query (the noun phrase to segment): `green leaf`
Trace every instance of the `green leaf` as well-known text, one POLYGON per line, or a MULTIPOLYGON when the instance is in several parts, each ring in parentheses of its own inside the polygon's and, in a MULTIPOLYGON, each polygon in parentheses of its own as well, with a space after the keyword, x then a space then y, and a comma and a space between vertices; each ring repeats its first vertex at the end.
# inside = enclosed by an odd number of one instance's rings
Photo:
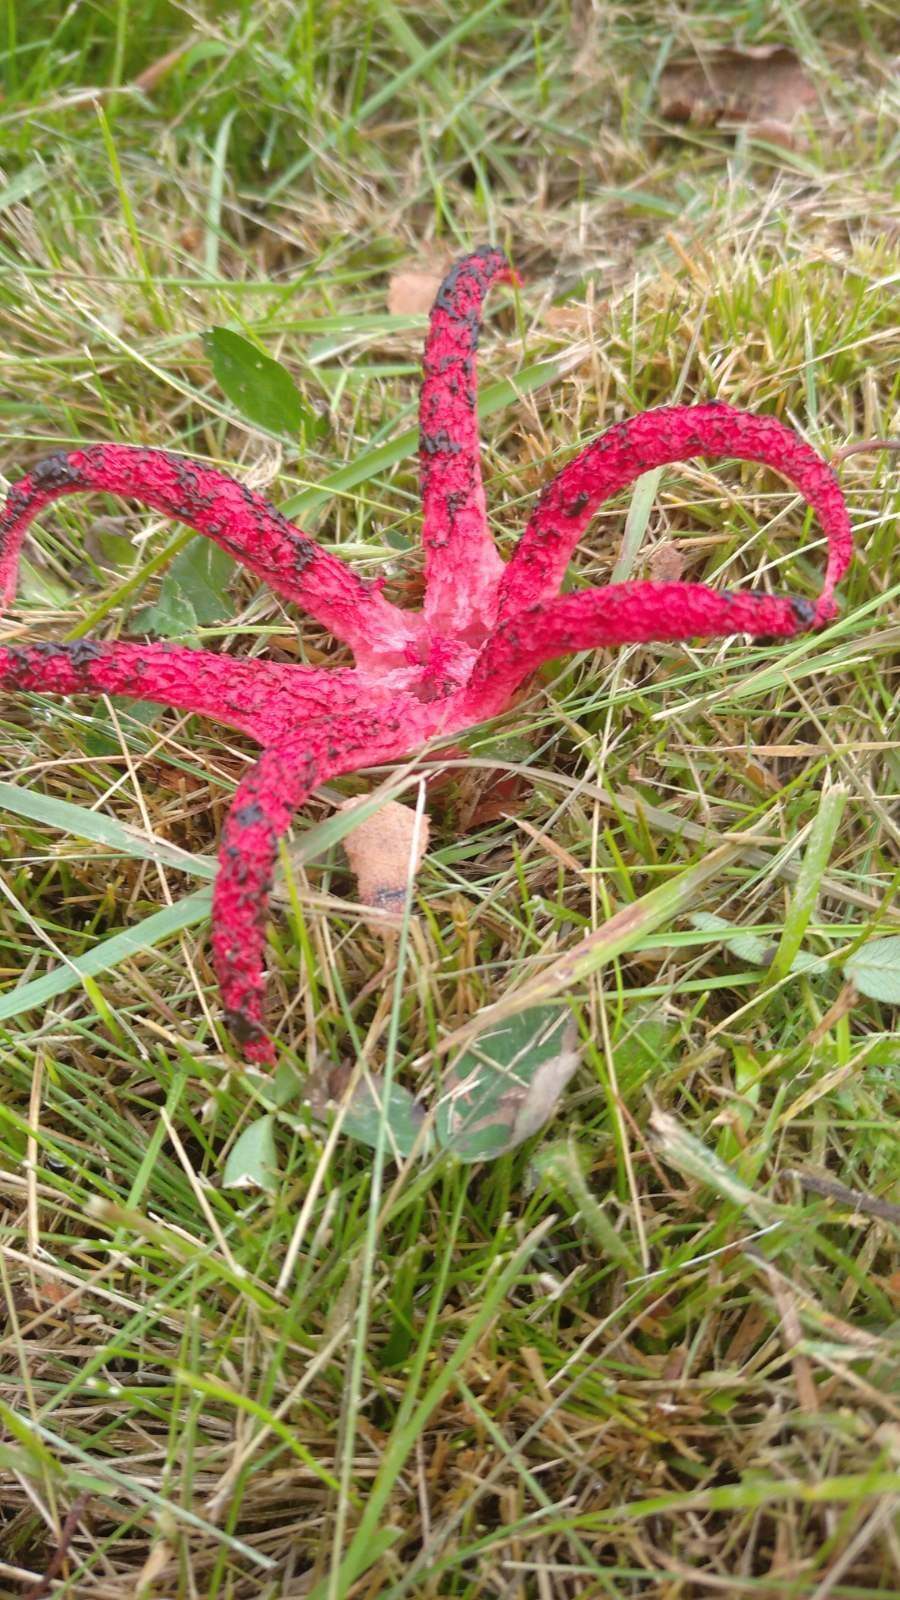
POLYGON ((254 1188, 271 1192, 276 1189, 279 1175, 278 1160, 275 1142, 275 1118, 273 1114, 265 1114, 248 1125, 242 1132, 228 1154, 222 1180, 224 1188, 254 1188))
POLYGON ((233 558, 212 541, 202 537, 194 540, 176 556, 162 584, 162 594, 167 588, 176 589, 192 608, 197 622, 203 625, 209 625, 231 616, 233 611, 228 590, 237 565, 233 558))
MULTIPOLYGON (((101 702, 94 708, 90 726, 84 730, 84 751, 91 756, 106 756, 110 754, 121 754, 121 737, 115 729, 112 717, 105 703, 101 702)), ((161 715, 161 706, 155 702, 128 699, 112 696, 112 700, 122 732, 137 726, 149 728, 161 715)))
POLYGON ((205 346, 210 357, 215 377, 226 396, 246 420, 272 434, 301 441, 315 431, 316 419, 304 403, 289 373, 276 361, 233 330, 216 325, 205 337, 205 346))
POLYGON ((843 973, 855 986, 860 993, 870 998, 894 1005, 900 1005, 900 936, 895 935, 869 941, 853 953, 844 964, 843 973))
MULTIPOLYGON (((753 965, 769 966, 773 956, 772 943, 751 932, 734 925, 716 914, 700 912, 690 918, 691 925, 699 930, 714 933, 722 933, 727 949, 740 959, 753 965)), ((796 972, 815 970, 821 972, 822 964, 819 958, 810 953, 800 950, 792 959, 789 971, 796 972)))
POLYGON ((196 634, 198 619, 190 600, 182 593, 177 584, 171 585, 164 579, 157 602, 141 609, 134 618, 135 630, 152 636, 180 640, 185 643, 196 634))
POLYGON ((554 1113, 561 1094, 578 1064, 575 1027, 567 1010, 552 1006, 538 1006, 524 1010, 481 1036, 459 1057, 444 1084, 435 1124, 439 1142, 465 1162, 493 1159, 512 1149, 534 1134, 554 1113))
MULTIPOLYGON (((387 1119, 387 1146, 396 1156, 403 1157, 410 1153, 418 1138, 425 1118, 425 1110, 404 1086, 393 1083, 385 1106, 383 1081, 380 1076, 371 1075, 358 1083, 342 1120, 342 1132, 355 1140, 376 1149, 382 1115, 387 1119)), ((424 1152, 428 1148, 424 1139, 418 1147, 424 1152)))
POLYGON ((297 1098, 302 1091, 303 1081, 292 1063, 285 1060, 279 1064, 274 1075, 267 1071, 266 1075, 271 1101, 277 1108, 281 1109, 297 1098))
POLYGON ((635 1013, 636 1008, 631 1008, 623 1024, 622 1037, 615 1040, 611 1048, 618 1082, 623 1093, 634 1091, 651 1075, 657 1075, 671 1063, 677 1031, 658 1015, 648 1014, 642 1017, 635 1013))
POLYGON ((0 191, 0 212, 24 201, 49 184, 54 174, 38 162, 33 162, 19 171, 0 191))
POLYGON ((237 563, 212 541, 204 538, 194 538, 179 552, 163 579, 156 602, 140 610, 134 618, 135 629, 153 636, 190 642, 199 625, 209 625, 230 616, 233 610, 227 590, 237 563))

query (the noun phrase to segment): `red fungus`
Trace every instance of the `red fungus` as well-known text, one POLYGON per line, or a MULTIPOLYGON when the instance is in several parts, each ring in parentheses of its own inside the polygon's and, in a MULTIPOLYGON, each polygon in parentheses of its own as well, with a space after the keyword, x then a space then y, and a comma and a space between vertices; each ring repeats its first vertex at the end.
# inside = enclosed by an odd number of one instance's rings
POLYGON ((229 1027, 248 1060, 270 1063, 275 1054, 264 1024, 264 928, 278 839, 313 788, 330 777, 399 758, 436 734, 455 734, 500 711, 536 666, 562 653, 602 646, 746 633, 761 638, 790 637, 826 623, 835 613, 833 590, 851 559, 851 533, 845 503, 833 471, 819 455, 776 419, 714 404, 659 408, 612 427, 577 456, 547 487, 508 565, 501 562, 488 531, 477 438, 476 349, 484 298, 492 283, 516 281, 505 256, 488 246, 458 262, 443 281, 431 313, 420 408, 420 449, 426 588, 422 613, 399 610, 258 495, 224 473, 160 450, 108 445, 54 454, 10 490, 0 521, 0 604, 14 594, 19 548, 28 524, 51 500, 89 490, 118 493, 161 510, 212 538, 287 598, 297 601, 353 651, 356 667, 330 670, 226 657, 166 644, 105 643, 91 639, 0 648, 0 686, 54 693, 105 692, 133 696, 212 716, 252 736, 265 748, 237 789, 223 832, 213 906, 212 948, 229 1027), (794 483, 820 519, 830 551, 819 601, 752 592, 715 591, 702 584, 633 582, 565 595, 557 593, 573 549, 602 501, 650 468, 698 455, 735 457, 765 463, 794 483))

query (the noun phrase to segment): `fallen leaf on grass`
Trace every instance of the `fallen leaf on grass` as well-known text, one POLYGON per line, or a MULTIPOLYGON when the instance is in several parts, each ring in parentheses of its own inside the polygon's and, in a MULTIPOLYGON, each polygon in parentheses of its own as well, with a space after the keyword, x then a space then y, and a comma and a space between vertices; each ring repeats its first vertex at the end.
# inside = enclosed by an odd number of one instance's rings
POLYGON ((509 772, 502 769, 492 770, 477 769, 464 775, 459 784, 458 819, 459 831, 464 834, 516 813, 521 809, 527 796, 533 793, 533 784, 522 772, 509 772))
POLYGON ((349 1102, 344 1106, 341 1127, 342 1134, 372 1148, 378 1144, 380 1122, 383 1115, 387 1123, 386 1144, 388 1151, 396 1157, 406 1157, 415 1146, 425 1155, 430 1149, 430 1136, 421 1133, 426 1116, 425 1108, 402 1084, 392 1083, 385 1105, 384 1075, 372 1072, 354 1081, 354 1066, 346 1060, 310 1076, 305 1088, 305 1100, 313 1116, 321 1123, 331 1122, 349 1096, 349 1102))
MULTIPOLYGON (((414 879, 428 845, 429 821, 428 816, 397 802, 387 802, 350 832, 342 841, 350 866, 357 880, 359 901, 379 910, 399 913, 403 908, 409 884, 414 879)), ((344 801, 339 810, 350 811, 360 805, 365 797, 344 801)), ((373 925, 382 930, 385 924, 378 922, 373 925)))
POLYGON ((455 1064, 443 1088, 435 1125, 440 1143, 466 1162, 493 1159, 524 1142, 549 1120, 578 1063, 577 1030, 567 1011, 543 1005, 524 1012, 479 1037, 455 1064))
POLYGON ((663 541, 654 548, 649 558, 649 567, 651 579, 657 582, 676 582, 681 580, 685 566, 684 558, 676 544, 670 541, 663 541))
POLYGON ((658 94, 659 111, 665 119, 701 127, 715 127, 721 122, 742 124, 761 139, 789 146, 795 142, 792 125, 799 113, 817 103, 816 89, 794 53, 784 46, 761 46, 722 50, 704 60, 669 66, 661 75, 658 94))
POLYGON ((224 1188, 260 1189, 271 1193, 278 1187, 278 1160, 275 1142, 275 1117, 271 1114, 265 1114, 247 1125, 236 1140, 227 1157, 222 1182, 224 1188))
POLYGON ((593 309, 584 304, 567 304, 558 306, 549 306, 543 314, 544 325, 555 332, 566 334, 583 334, 590 331, 593 315, 593 309))
POLYGON ((426 314, 430 311, 441 283, 441 275, 427 271, 407 271, 393 274, 389 281, 387 302, 390 315, 411 315, 426 314))

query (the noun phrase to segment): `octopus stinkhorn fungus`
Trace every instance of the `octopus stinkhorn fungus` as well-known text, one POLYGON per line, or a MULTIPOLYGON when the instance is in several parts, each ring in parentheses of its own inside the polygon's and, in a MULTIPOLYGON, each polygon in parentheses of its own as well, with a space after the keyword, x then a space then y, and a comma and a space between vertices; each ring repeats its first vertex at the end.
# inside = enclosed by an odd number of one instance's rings
POLYGON ((353 652, 355 667, 334 670, 228 657, 166 643, 141 644, 93 639, 0 648, 0 686, 43 693, 128 695, 216 718, 259 741, 263 753, 239 784, 224 827, 213 903, 212 948, 228 1026, 247 1060, 270 1064, 275 1052, 264 1022, 264 945, 267 904, 279 837, 315 786, 339 774, 401 758, 434 735, 453 735, 500 712, 538 664, 568 652, 633 642, 670 641, 737 634, 785 639, 822 625, 835 616, 834 589, 851 557, 851 532, 845 502, 833 471, 812 448, 772 416, 742 412, 722 403, 661 407, 612 426, 579 454, 546 486, 508 564, 501 561, 488 530, 477 433, 476 354, 483 302, 491 285, 515 280, 502 252, 485 246, 459 261, 443 280, 430 315, 419 409, 425 591, 421 612, 400 610, 267 502, 235 479, 195 461, 157 449, 105 444, 52 454, 10 489, 0 521, 0 605, 14 595, 20 543, 28 523, 54 500, 74 492, 101 491, 140 501, 213 539, 283 596, 298 603, 353 652), (792 482, 816 513, 829 542, 825 581, 817 602, 767 593, 716 591, 700 583, 635 581, 565 594, 558 591, 574 548, 601 502, 649 469, 697 456, 741 458, 767 465, 792 482))

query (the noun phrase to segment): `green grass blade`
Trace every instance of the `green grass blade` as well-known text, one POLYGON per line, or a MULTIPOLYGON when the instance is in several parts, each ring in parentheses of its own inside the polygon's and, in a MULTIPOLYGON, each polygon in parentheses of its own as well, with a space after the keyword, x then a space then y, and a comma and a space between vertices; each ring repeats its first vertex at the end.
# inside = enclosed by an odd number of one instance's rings
POLYGON ((341 141, 349 132, 362 127, 365 121, 409 84, 426 73, 431 66, 482 23, 502 4, 504 0, 487 0, 487 3, 440 34, 433 44, 412 60, 353 112, 280 176, 264 193, 263 202, 268 204, 287 189, 323 155, 341 141))
POLYGON ((621 551, 612 572, 610 582, 615 583, 623 582, 631 577, 647 527, 664 469, 656 468, 641 475, 635 484, 627 516, 621 551))
POLYGON ((485 1335, 517 1278, 551 1228, 553 1219, 548 1218, 530 1232, 500 1272, 495 1273, 479 1304, 473 1311, 464 1333, 450 1356, 432 1379, 421 1400, 388 1440, 376 1478, 369 1491, 359 1523, 340 1568, 336 1586, 326 1581, 311 1590, 310 1600, 344 1600, 370 1563, 372 1539, 378 1530, 396 1484, 417 1438, 421 1436, 432 1414, 454 1383, 473 1349, 485 1335))
POLYGON ((203 922, 209 917, 211 905, 211 889, 202 889, 151 915, 133 928, 125 930, 105 940, 85 955, 74 959, 66 965, 17 987, 0 998, 0 1020, 9 1020, 33 1009, 45 1006, 48 1001, 78 986, 85 977, 94 977, 109 970, 131 957, 156 947, 182 931, 203 922))
POLYGON ((211 880, 216 876, 217 864, 214 858, 196 855, 120 822, 114 817, 0 780, 0 809, 107 847, 116 853, 147 860, 211 880))
POLYGON ((800 949, 820 892, 822 879, 829 862, 848 798, 846 787, 835 785, 822 794, 817 814, 811 828, 800 871, 792 891, 783 929, 770 970, 772 979, 778 981, 787 975, 800 949))
POLYGON ((626 906, 537 977, 479 1012, 472 1021, 443 1039, 438 1048, 441 1054, 470 1043, 483 1031, 532 1006, 556 997, 596 972, 620 955, 639 947, 644 937, 696 901, 699 889, 754 845, 751 835, 745 841, 734 841, 721 845, 700 862, 677 874, 630 905, 626 906))

